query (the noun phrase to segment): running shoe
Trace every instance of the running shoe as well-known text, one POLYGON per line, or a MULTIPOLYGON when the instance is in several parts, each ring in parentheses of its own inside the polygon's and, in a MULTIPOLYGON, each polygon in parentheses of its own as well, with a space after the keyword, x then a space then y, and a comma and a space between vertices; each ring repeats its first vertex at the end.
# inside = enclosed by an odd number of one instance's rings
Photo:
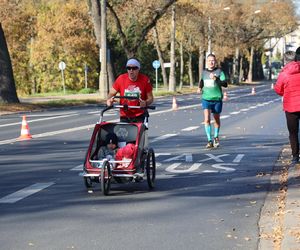
POLYGON ((220 146, 220 142, 218 137, 215 137, 214 139, 214 143, 213 144, 214 148, 216 148, 220 146))
POLYGON ((209 148, 207 149, 212 148, 213 148, 213 142, 212 141, 208 141, 207 146, 206 144, 206 148, 209 148))

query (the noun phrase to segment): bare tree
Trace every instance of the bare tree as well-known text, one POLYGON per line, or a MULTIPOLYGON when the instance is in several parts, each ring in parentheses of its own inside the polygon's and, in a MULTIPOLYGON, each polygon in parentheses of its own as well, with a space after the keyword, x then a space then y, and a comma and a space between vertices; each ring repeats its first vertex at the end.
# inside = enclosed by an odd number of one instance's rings
POLYGON ((173 5, 177 0, 167 0, 164 5, 160 8, 156 9, 154 15, 149 21, 149 22, 141 27, 141 31, 139 35, 134 40, 131 44, 129 43, 128 38, 124 32, 123 29, 120 18, 119 17, 112 4, 108 3, 107 4, 107 8, 110 10, 113 17, 115 21, 118 34, 120 38, 122 47, 126 54, 128 58, 135 56, 139 47, 145 39, 147 35, 150 31, 156 24, 159 19, 165 14, 169 7, 173 5))
POLYGON ((166 71, 164 65, 164 57, 163 59, 160 43, 158 38, 158 34, 156 26, 155 26, 153 30, 153 34, 155 42, 155 45, 158 56, 161 66, 163 81, 164 88, 167 89, 168 85, 168 81, 166 71))

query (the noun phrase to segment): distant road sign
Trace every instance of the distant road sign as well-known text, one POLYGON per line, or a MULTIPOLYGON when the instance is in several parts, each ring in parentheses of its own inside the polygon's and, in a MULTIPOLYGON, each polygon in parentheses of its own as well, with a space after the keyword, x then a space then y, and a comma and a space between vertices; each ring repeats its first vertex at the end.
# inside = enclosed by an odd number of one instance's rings
POLYGON ((160 63, 159 60, 154 60, 152 63, 152 65, 154 69, 158 69, 160 67, 160 63))
POLYGON ((62 60, 59 64, 59 68, 60 70, 64 70, 66 67, 65 61, 64 63, 62 60))
POLYGON ((168 63, 164 63, 164 68, 170 68, 171 67, 171 63, 170 62, 168 63))

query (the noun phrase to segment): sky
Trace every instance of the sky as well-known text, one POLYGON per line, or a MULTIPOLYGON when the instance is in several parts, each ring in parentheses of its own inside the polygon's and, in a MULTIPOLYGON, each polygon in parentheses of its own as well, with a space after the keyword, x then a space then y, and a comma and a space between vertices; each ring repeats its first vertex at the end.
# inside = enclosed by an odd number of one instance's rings
POLYGON ((300 0, 294 0, 293 2, 295 3, 296 7, 296 12, 300 17, 300 0))

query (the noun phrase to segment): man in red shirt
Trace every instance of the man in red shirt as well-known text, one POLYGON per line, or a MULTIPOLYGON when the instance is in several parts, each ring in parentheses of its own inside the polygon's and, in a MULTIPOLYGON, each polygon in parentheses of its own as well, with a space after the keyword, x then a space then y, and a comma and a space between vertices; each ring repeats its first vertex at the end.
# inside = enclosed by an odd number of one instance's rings
MULTIPOLYGON (((117 78, 112 87, 108 95, 107 101, 107 105, 110 106, 112 105, 114 101, 113 97, 118 93, 122 96, 136 97, 140 99, 137 100, 120 99, 120 104, 122 105, 126 104, 130 106, 136 106, 145 107, 151 104, 154 99, 152 91, 152 86, 149 77, 143 74, 139 73, 140 69, 140 62, 136 59, 133 58, 128 60, 126 65, 127 73, 122 74, 117 78)), ((130 109, 126 110, 122 109, 120 111, 120 121, 129 122, 144 122, 144 111, 141 109, 130 109)))

